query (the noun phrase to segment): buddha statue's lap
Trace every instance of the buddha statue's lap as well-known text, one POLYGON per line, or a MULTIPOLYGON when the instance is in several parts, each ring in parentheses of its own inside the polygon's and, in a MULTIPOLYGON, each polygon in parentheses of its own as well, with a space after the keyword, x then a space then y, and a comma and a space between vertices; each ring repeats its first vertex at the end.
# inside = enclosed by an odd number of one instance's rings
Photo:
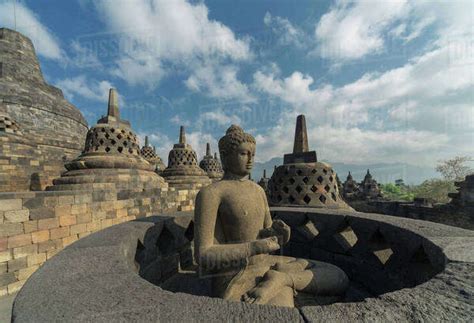
POLYGON ((294 292, 302 292, 317 295, 342 295, 347 287, 348 281, 344 272, 335 266, 325 263, 270 254, 276 251, 290 239, 290 228, 280 220, 272 221, 265 193, 257 184, 245 178, 251 171, 255 149, 255 140, 251 135, 247 134, 238 126, 231 126, 224 137, 218 143, 225 174, 222 180, 201 190, 196 198, 195 221, 195 242, 196 260, 203 271, 214 274, 213 287, 216 296, 235 301, 244 301, 252 303, 294 306, 294 292))

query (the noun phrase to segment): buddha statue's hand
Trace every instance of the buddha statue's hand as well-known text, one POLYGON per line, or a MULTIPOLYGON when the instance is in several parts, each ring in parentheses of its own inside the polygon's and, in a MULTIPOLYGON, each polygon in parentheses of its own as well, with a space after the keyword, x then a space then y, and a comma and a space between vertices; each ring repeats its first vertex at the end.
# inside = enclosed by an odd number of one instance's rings
POLYGON ((281 220, 278 219, 273 221, 272 225, 272 229, 273 229, 278 239, 278 243, 282 246, 287 243, 290 239, 291 229, 286 223, 281 220))
POLYGON ((254 249, 250 253, 256 255, 259 254, 267 254, 277 250, 280 249, 280 245, 279 245, 277 237, 274 236, 266 238, 257 240, 252 243, 250 247, 254 249))

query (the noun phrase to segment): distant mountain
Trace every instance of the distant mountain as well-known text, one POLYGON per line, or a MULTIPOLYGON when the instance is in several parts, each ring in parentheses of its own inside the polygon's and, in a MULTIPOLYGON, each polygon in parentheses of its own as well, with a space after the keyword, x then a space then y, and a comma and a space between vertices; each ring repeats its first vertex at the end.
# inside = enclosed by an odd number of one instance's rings
MULTIPOLYGON (((344 182, 349 170, 356 181, 361 181, 364 177, 368 168, 374 179, 375 179, 380 183, 392 183, 399 179, 403 179, 406 184, 419 184, 428 179, 434 178, 438 178, 439 174, 433 168, 417 166, 404 163, 388 163, 366 164, 356 164, 334 163, 329 163, 333 166, 341 181, 344 182)), ((274 158, 269 161, 264 163, 255 163, 252 173, 252 178, 257 181, 262 177, 264 168, 267 170, 267 177, 271 177, 275 165, 280 165, 284 162, 282 158, 274 158)))

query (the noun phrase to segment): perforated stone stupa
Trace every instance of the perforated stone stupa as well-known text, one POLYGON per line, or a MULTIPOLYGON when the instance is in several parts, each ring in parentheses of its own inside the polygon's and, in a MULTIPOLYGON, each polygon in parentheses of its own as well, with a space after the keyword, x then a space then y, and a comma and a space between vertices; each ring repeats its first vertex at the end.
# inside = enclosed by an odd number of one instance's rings
POLYGON ((343 197, 347 199, 356 199, 359 193, 359 187, 357 183, 353 178, 351 173, 349 172, 345 182, 344 181, 343 188, 343 197))
POLYGON ((367 169, 367 172, 363 180, 360 184, 359 188, 360 194, 364 199, 377 199, 382 197, 382 195, 381 191, 377 182, 372 176, 369 169, 367 169))
POLYGON ((284 164, 276 168, 269 182, 269 203, 275 206, 299 206, 314 207, 337 208, 350 208, 342 199, 340 195, 336 179, 336 173, 329 164, 317 161, 317 156, 315 151, 309 151, 305 117, 304 115, 297 116, 293 153, 284 155, 284 164))
POLYGON ((145 136, 145 143, 143 147, 141 148, 140 153, 143 158, 147 160, 150 164, 155 166, 155 171, 157 174, 161 174, 162 172, 166 167, 163 162, 161 158, 157 155, 156 150, 156 148, 151 146, 149 143, 148 136, 145 136))
POLYGON ((168 163, 168 167, 163 171, 162 175, 169 184, 170 186, 178 188, 197 188, 211 184, 211 181, 206 172, 198 166, 197 157, 196 153, 189 144, 186 143, 185 132, 184 127, 181 125, 180 130, 179 142, 173 146, 173 149, 169 152, 168 163))
POLYGON ((155 166, 150 164, 141 156, 138 139, 132 130, 129 122, 120 118, 117 93, 113 88, 109 93, 109 102, 107 115, 98 120, 97 124, 88 131, 84 150, 78 158, 64 165, 68 171, 59 178, 53 181, 54 185, 47 190, 65 190, 99 188, 113 188, 137 190, 167 186, 163 179, 154 172, 155 166))
POLYGON ((216 155, 213 157, 211 153, 210 145, 208 142, 206 145, 206 153, 202 160, 200 161, 199 165, 207 174, 212 181, 217 181, 221 179, 223 175, 223 172, 222 167, 216 155))

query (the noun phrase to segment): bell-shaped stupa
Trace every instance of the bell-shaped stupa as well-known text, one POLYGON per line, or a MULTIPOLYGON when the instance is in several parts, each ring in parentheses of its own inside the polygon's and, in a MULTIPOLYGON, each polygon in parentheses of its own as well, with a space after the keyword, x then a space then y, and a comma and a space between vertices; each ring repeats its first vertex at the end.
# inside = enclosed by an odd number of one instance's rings
POLYGON ((217 181, 221 179, 223 175, 223 172, 222 167, 218 159, 216 158, 217 156, 213 157, 211 153, 210 145, 208 142, 206 145, 206 153, 202 160, 200 161, 199 165, 207 174, 212 181, 217 181))
POLYGON ((196 153, 189 144, 186 143, 185 132, 184 127, 181 125, 180 130, 179 142, 173 146, 173 149, 169 152, 168 163, 168 167, 163 171, 162 175, 171 187, 182 188, 198 188, 209 185, 211 181, 206 172, 198 166, 197 157, 196 153))
POLYGON ((359 189, 360 187, 360 195, 365 199, 377 199, 382 197, 382 195, 381 191, 377 182, 372 176, 369 169, 367 169, 367 172, 363 180, 360 184, 359 189))
POLYGON ((357 198, 357 197, 359 193, 359 187, 357 183, 353 178, 352 175, 349 170, 349 172, 345 182, 343 184, 343 197, 348 200, 357 198))
POLYGON ((148 136, 145 136, 145 143, 143 147, 141 148, 140 153, 142 157, 150 163, 150 164, 155 166, 155 172, 159 173, 160 175, 165 168, 166 167, 163 162, 161 158, 157 155, 156 150, 156 148, 151 146, 149 143, 148 136))
POLYGON ((336 173, 329 164, 317 161, 316 151, 309 151, 306 123, 304 115, 297 116, 293 153, 284 155, 284 164, 276 168, 269 182, 269 204, 277 206, 297 206, 314 207, 337 208, 350 208, 342 199, 340 195, 336 178, 336 173))
POLYGON ((167 186, 166 181, 154 172, 155 166, 151 164, 141 156, 138 139, 132 130, 129 122, 120 118, 117 93, 114 89, 110 89, 107 115, 98 120, 97 124, 89 129, 86 138, 85 148, 81 155, 72 161, 65 164, 67 171, 59 178, 53 181, 54 185, 47 190, 66 190, 100 188, 131 189, 138 190, 167 186))

